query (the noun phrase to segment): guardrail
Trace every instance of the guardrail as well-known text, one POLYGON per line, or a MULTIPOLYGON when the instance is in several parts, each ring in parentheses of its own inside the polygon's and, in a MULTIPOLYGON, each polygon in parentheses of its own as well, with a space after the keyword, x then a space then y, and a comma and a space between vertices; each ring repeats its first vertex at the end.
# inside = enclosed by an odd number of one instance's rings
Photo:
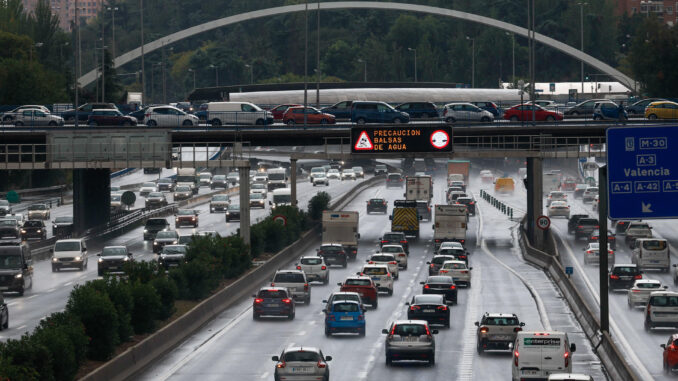
MULTIPOLYGON (((557 256, 539 250, 531 246, 525 232, 526 217, 524 217, 520 225, 519 241, 522 253, 525 260, 541 268, 547 273, 562 293, 594 348, 612 379, 617 380, 640 381, 640 378, 626 362, 621 352, 607 332, 601 332, 599 319, 587 303, 566 273, 557 256)), ((548 230, 547 239, 547 250, 557 254, 557 247, 553 235, 548 230)))
POLYGON ((506 204, 502 201, 496 198, 492 195, 485 191, 486 190, 480 189, 480 196, 485 200, 504 214, 506 214, 511 219, 513 219, 513 213, 514 211, 512 207, 506 204))

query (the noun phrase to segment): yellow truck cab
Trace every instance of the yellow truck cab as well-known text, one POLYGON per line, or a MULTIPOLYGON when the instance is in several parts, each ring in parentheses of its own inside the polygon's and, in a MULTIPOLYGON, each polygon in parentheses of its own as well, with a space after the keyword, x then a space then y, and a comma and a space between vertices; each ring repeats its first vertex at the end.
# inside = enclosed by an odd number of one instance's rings
POLYGON ((495 182, 495 192, 500 193, 513 193, 515 189, 515 184, 513 178, 507 177, 503 177, 505 178, 498 178, 495 182))

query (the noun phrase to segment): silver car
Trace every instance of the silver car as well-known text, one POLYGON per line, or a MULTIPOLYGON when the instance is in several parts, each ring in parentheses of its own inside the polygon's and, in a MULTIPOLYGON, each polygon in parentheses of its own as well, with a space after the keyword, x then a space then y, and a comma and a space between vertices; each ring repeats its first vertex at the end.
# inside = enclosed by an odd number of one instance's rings
POLYGON ((44 220, 50 220, 50 211, 49 207, 45 204, 33 204, 28 207, 28 211, 27 218, 30 220, 37 220, 35 219, 44 220))
POLYGON ((2 114, 2 121, 5 123, 11 123, 15 119, 17 115, 21 114, 23 111, 27 110, 36 109, 48 114, 51 112, 47 107, 40 105, 23 105, 2 114))
POLYGON ((148 195, 149 193, 153 192, 157 192, 157 188, 155 183, 151 182, 145 182, 147 183, 143 183, 139 191, 140 196, 144 197, 148 195))
POLYGON ((568 204, 564 201, 553 201, 548 208, 548 217, 561 216, 569 219, 570 215, 570 208, 568 204))
POLYGON ((275 380, 301 381, 312 380, 329 380, 330 370, 327 363, 332 360, 332 356, 325 356, 319 348, 305 347, 289 347, 282 352, 280 356, 273 356, 272 360, 276 362, 274 374, 275 380))
POLYGON ((491 112, 482 109, 470 103, 451 103, 445 105, 443 109, 443 119, 448 123, 454 123, 458 121, 475 121, 487 123, 494 120, 494 116, 491 112))
POLYGON ((51 126, 55 127, 64 125, 64 120, 62 117, 45 112, 41 110, 35 109, 31 109, 29 110, 25 110, 15 116, 13 121, 14 125, 18 127, 23 126, 51 126))
POLYGON ((382 333, 387 335, 385 342, 385 361, 387 366, 391 365, 393 361, 404 360, 427 360, 430 365, 435 365, 435 340, 433 335, 438 333, 438 331, 429 329, 428 322, 423 320, 399 320, 393 322, 388 329, 383 329, 382 333))

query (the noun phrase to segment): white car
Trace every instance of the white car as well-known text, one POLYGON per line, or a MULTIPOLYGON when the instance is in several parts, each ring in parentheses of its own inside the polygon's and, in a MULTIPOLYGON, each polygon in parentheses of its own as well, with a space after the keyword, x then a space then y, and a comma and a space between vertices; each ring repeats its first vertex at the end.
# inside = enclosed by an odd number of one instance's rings
POLYGON ((592 210, 594 211, 598 211, 599 201, 599 196, 600 195, 596 194, 593 199, 592 202, 592 210))
POLYGON ((548 217, 552 217, 559 216, 566 217, 564 218, 569 219, 570 215, 570 206, 564 201, 553 201, 548 207, 548 217))
POLYGON ((436 252, 437 253, 444 249, 461 249, 465 251, 466 251, 463 246, 460 242, 452 241, 446 241, 441 243, 436 252))
POLYGON ((144 123, 148 126, 152 127, 159 126, 165 126, 169 127, 180 126, 197 126, 199 123, 199 118, 193 114, 189 114, 173 106, 157 106, 153 107, 149 107, 144 114, 144 123))
POLYGON ((408 257, 406 252, 401 245, 393 245, 390 244, 382 246, 381 251, 382 253, 386 253, 394 255, 394 256, 398 262, 399 266, 404 270, 406 270, 408 266, 408 257))
POLYGON ((565 192, 559 191, 551 191, 547 197, 547 206, 551 206, 549 205, 554 201, 567 201, 567 195, 565 192))
POLYGON ((267 183, 268 181, 268 176, 266 173, 262 173, 258 172, 252 177, 252 181, 255 183, 267 183))
POLYGON ((472 267, 468 267, 464 261, 457 260, 453 260, 444 262, 439 271, 438 275, 450 276, 454 279, 456 284, 463 284, 467 287, 471 288, 471 273, 472 267))
POLYGON ((317 173, 313 175, 312 183, 314 187, 315 186, 322 185, 329 186, 329 179, 326 174, 324 172, 320 173, 317 173))
POLYGON ((309 176, 310 181, 313 182, 316 175, 321 174, 326 175, 326 173, 325 168, 321 167, 312 167, 309 176))
POLYGON ((582 202, 584 203, 593 201, 595 196, 598 195, 599 191, 598 187, 596 187, 588 186, 584 191, 582 195, 582 202))
POLYGON ((330 179, 334 179, 341 180, 341 174, 338 169, 331 169, 327 171, 327 177, 330 179))
POLYGON ((656 327, 670 327, 675 329, 678 325, 678 293, 664 290, 660 291, 655 291, 650 294, 647 305, 648 305, 645 320, 645 330, 649 332, 652 329, 656 327))
POLYGON ((399 266, 397 260, 393 254, 381 253, 375 253, 369 259, 365 259, 368 264, 380 264, 387 265, 389 270, 395 280, 399 278, 399 266))
POLYGON ((364 178, 364 171, 362 167, 358 166, 354 167, 352 169, 356 176, 357 177, 364 178))
POLYGON ((451 103, 445 105, 443 109, 443 119, 448 123, 454 123, 457 121, 477 121, 486 123, 494 120, 494 115, 488 111, 480 108, 470 103, 451 103))
POLYGON ((644 307, 647 303, 649 299, 651 293, 655 291, 660 291, 664 290, 668 288, 667 286, 662 286, 661 281, 657 280, 647 279, 635 280, 633 287, 628 290, 627 299, 628 307, 633 308, 639 305, 644 307))
POLYGON ((274 370, 274 379, 279 380, 329 380, 330 369, 327 363, 332 360, 332 356, 324 356, 321 350, 317 348, 303 346, 305 347, 289 347, 282 352, 280 356, 273 356, 272 360, 276 362, 274 370))
POLYGON ((151 182, 145 182, 147 183, 143 183, 139 191, 140 196, 144 197, 148 195, 149 193, 156 192, 158 191, 155 183, 151 182))
POLYGON ((260 193, 265 195, 266 196, 268 191, 267 188, 267 184, 263 183, 253 183, 250 188, 250 192, 253 193, 260 193))
POLYGON ((375 284, 379 292, 380 291, 386 291, 389 295, 393 295, 393 277, 389 270, 388 265, 374 264, 367 264, 363 266, 361 272, 357 274, 360 275, 369 276, 375 284))
POLYGON ((355 172, 351 169, 344 169, 341 174, 341 180, 355 180, 356 178, 355 172))
POLYGON ((212 177, 212 174, 209 172, 202 172, 198 174, 199 184, 199 186, 210 186, 212 177))
POLYGON ((329 280, 330 274, 329 268, 325 262, 323 257, 312 255, 314 256, 304 256, 300 258, 296 265, 297 270, 302 270, 306 275, 308 281, 319 281, 324 284, 328 284, 329 280))
POLYGON ((51 260, 52 272, 56 272, 66 267, 77 268, 81 271, 83 271, 87 268, 88 258, 87 248, 85 240, 81 238, 77 239, 66 239, 56 241, 52 250, 52 256, 51 260))
MULTIPOLYGON (((582 249, 585 252, 584 261, 585 264, 600 263, 599 252, 599 242, 590 242, 586 247, 582 249)), ((614 250, 612 250, 608 242, 608 266, 614 265, 615 261, 615 255, 614 250)))

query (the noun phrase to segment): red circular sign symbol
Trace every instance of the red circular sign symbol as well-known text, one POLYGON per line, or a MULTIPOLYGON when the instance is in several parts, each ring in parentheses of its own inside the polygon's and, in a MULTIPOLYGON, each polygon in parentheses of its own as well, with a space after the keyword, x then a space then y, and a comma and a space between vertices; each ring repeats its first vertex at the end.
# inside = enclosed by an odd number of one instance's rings
POLYGON ((448 133, 443 130, 436 130, 431 134, 430 139, 431 144, 434 148, 438 149, 442 149, 448 146, 450 142, 450 138, 448 133))
POLYGON ((543 230, 547 230, 550 226, 551 223, 549 218, 546 216, 542 216, 544 215, 537 217, 536 223, 537 227, 543 230))
POLYGON ((273 221, 280 223, 284 226, 286 226, 287 222, 287 220, 285 216, 281 215, 277 215, 273 217, 273 221))

